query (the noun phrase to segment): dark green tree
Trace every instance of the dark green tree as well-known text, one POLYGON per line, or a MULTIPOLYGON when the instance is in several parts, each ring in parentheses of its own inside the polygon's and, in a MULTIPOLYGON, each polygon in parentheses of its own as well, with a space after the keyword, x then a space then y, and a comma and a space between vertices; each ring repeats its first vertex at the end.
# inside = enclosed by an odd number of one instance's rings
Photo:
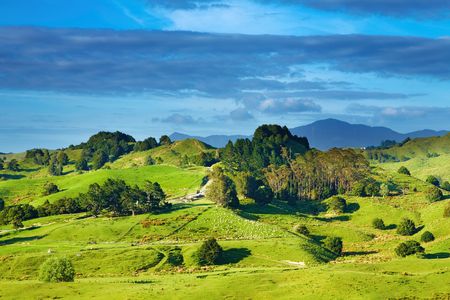
POLYGON ((407 241, 398 245, 395 249, 396 254, 401 257, 404 257, 418 253, 422 253, 426 250, 416 241, 407 241))
POLYGON ((100 151, 95 152, 92 159, 92 168, 95 170, 102 168, 108 161, 109 159, 107 153, 104 151, 100 150, 100 151))
POLYGON ((239 201, 237 195, 236 188, 234 183, 229 177, 225 175, 223 171, 219 166, 213 169, 211 176, 212 181, 209 185, 206 191, 206 197, 219 205, 224 207, 237 208, 239 205, 239 201))
POLYGON ((404 166, 402 166, 398 169, 398 173, 410 176, 411 174, 409 170, 404 166))
POLYGON ((16 172, 20 170, 19 164, 17 160, 15 159, 11 159, 6 165, 6 169, 10 171, 14 171, 16 172))
POLYGON ((46 196, 59 192, 59 189, 57 185, 51 182, 47 182, 44 186, 43 192, 43 196, 46 196))
POLYGON ((421 241, 426 243, 429 242, 434 241, 435 239, 434 235, 430 232, 429 231, 425 231, 421 236, 421 241))
POLYGON ((172 142, 169 136, 165 135, 161 136, 160 139, 159 144, 162 145, 170 145, 172 142))
POLYGON ((426 182, 431 184, 437 187, 441 186, 440 185, 440 183, 438 179, 439 178, 434 177, 436 176, 431 175, 426 178, 426 182))
POLYGON ((69 158, 67 154, 63 151, 59 151, 57 155, 57 162, 62 165, 63 165, 63 166, 68 164, 69 162, 69 158))
POLYGON ((75 166, 76 170, 79 171, 88 171, 89 169, 88 163, 86 159, 87 158, 81 157, 80 159, 76 161, 75 166))
POLYGON ((323 243, 325 248, 329 249, 332 252, 339 256, 342 254, 343 247, 343 243, 341 238, 339 237, 326 237, 323 243))
POLYGON ((385 224, 383 220, 379 218, 375 218, 372 222, 372 226, 376 229, 384 230, 386 228, 385 224))
POLYGON ((397 228, 397 233, 404 236, 409 236, 413 235, 416 231, 416 227, 414 222, 410 219, 404 218, 400 223, 397 228))
POLYGON ((425 191, 425 195, 428 201, 430 202, 434 202, 439 201, 443 199, 443 194, 441 190, 438 187, 434 186, 429 188, 425 191))
POLYGON ((213 265, 217 263, 223 251, 222 247, 219 245, 215 238, 210 238, 205 241, 202 244, 198 250, 196 254, 198 262, 201 265, 213 265))
POLYGON ((347 207, 347 204, 345 199, 341 197, 337 196, 334 196, 330 198, 328 202, 328 207, 329 211, 331 211, 335 213, 344 213, 347 207))
POLYGON ((447 191, 450 191, 450 183, 448 181, 446 181, 444 182, 443 183, 441 187, 443 187, 441 188, 447 191))
POLYGON ((5 201, 4 200, 0 198, 0 211, 2 211, 4 209, 5 205, 5 201))
POLYGON ((255 192, 253 197, 256 203, 263 205, 265 205, 269 203, 273 200, 274 196, 274 194, 270 188, 266 186, 259 186, 255 192))
POLYGON ((155 138, 151 137, 148 138, 142 141, 136 143, 133 150, 137 152, 140 151, 146 151, 157 147, 158 145, 158 144, 155 138))
POLYGON ((49 165, 48 170, 50 175, 53 176, 61 176, 63 173, 63 165, 60 163, 53 157, 49 165))
POLYGON ((75 271, 73 266, 71 262, 66 258, 62 258, 52 257, 45 261, 42 265, 40 269, 39 280, 47 282, 73 282, 75 277, 75 271))
POLYGON ((250 172, 238 172, 236 176, 236 184, 237 190, 242 196, 252 198, 255 196, 256 191, 258 188, 258 183, 254 176, 252 176, 250 172))

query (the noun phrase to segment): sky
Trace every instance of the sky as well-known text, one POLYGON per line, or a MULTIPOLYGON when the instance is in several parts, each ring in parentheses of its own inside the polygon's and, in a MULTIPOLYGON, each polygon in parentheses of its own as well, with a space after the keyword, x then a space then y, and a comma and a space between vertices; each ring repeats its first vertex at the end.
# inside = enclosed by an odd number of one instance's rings
POLYGON ((16 152, 37 147, 54 149, 80 143, 99 130, 120 131, 133 135, 137 139, 179 132, 195 135, 226 134, 251 134, 259 124, 273 123, 295 127, 326 118, 334 118, 354 123, 388 127, 403 133, 423 129, 450 130, 450 0, 218 0, 173 0, 169 1, 133 0, 1 0, 0 5, 0 152, 16 152))

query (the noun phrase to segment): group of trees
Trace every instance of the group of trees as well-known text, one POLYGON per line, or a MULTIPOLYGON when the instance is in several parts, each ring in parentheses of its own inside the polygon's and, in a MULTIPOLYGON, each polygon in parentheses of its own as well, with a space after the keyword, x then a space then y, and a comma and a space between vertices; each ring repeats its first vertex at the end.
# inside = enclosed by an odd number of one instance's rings
POLYGON ((11 171, 16 172, 20 170, 19 162, 15 159, 12 159, 8 161, 6 161, 6 158, 1 158, 0 156, 0 170, 7 170, 11 171))
POLYGON ((235 184, 231 178, 226 175, 221 167, 215 166, 210 175, 211 182, 208 187, 206 191, 206 197, 217 203, 219 205, 223 207, 232 208, 236 208, 239 206, 239 202, 238 198, 235 184))
POLYGON ((294 159, 286 157, 287 163, 280 166, 271 165, 264 170, 265 179, 277 198, 291 200, 320 200, 336 194, 342 194, 351 190, 353 186, 367 177, 369 173, 369 165, 366 159, 361 155, 350 149, 333 149, 327 152, 310 151, 305 154, 294 159))
POLYGON ((239 171, 248 171, 254 174, 259 174, 262 169, 270 165, 278 166, 285 163, 285 158, 282 154, 283 148, 291 156, 298 154, 302 154, 309 150, 309 144, 306 138, 296 136, 291 134, 287 127, 283 127, 276 125, 262 125, 256 129, 252 140, 246 139, 238 139, 234 144, 230 141, 220 153, 220 157, 226 171, 232 173, 239 171))
MULTIPOLYGON (((122 180, 107 179, 104 184, 100 185, 96 183, 90 185, 87 193, 81 194, 76 198, 63 198, 51 203, 47 200, 44 204, 36 208, 27 204, 23 204, 8 206, 0 210, 0 224, 11 224, 16 228, 23 227, 22 222, 30 219, 52 215, 77 213, 82 212, 88 212, 93 215, 97 216, 105 211, 115 216, 124 215, 131 215, 152 212, 156 212, 162 209, 170 208, 170 204, 165 202, 166 196, 160 185, 149 181, 145 182, 143 188, 129 186, 122 180)), ((57 188, 54 184, 48 184, 49 190, 54 192, 57 188)))

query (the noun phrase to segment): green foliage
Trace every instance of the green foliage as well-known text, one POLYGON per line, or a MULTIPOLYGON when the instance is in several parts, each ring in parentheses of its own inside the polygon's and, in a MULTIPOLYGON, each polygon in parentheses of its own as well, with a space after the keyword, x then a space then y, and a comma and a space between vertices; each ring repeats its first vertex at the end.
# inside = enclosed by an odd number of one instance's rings
POLYGON ((76 170, 81 171, 87 171, 89 170, 88 163, 86 159, 87 158, 81 157, 80 159, 76 161, 75 166, 76 170))
POLYGON ((382 183, 380 187, 380 194, 384 197, 389 196, 390 192, 391 192, 391 188, 389 184, 387 183, 382 183))
POLYGON ((422 253, 426 250, 416 241, 407 241, 402 243, 401 243, 395 248, 395 252, 398 256, 403 257, 404 257, 418 253, 422 253))
POLYGON ((384 230, 386 228, 385 224, 383 220, 379 218, 375 218, 372 222, 372 226, 376 229, 384 230))
POLYGON ((429 231, 425 231, 421 236, 421 241, 426 243, 429 242, 434 241, 435 239, 434 235, 430 232, 429 231))
POLYGON ((62 258, 52 257, 45 261, 42 265, 40 269, 39 280, 46 282, 73 282, 75 277, 75 271, 73 266, 71 262, 66 258, 62 258))
POLYGON ((44 185, 43 196, 47 196, 59 192, 59 189, 57 185, 51 182, 48 182, 44 185))
POLYGON ((238 172, 236 176, 236 180, 235 180, 238 193, 243 196, 253 198, 258 188, 258 183, 254 176, 252 176, 250 172, 238 172))
POLYGON ((300 224, 301 225, 297 225, 294 227, 294 231, 298 233, 303 235, 308 236, 310 235, 310 232, 306 225, 300 224))
POLYGON ((350 195, 360 197, 364 197, 366 196, 365 183, 360 181, 354 184, 351 190, 350 195))
POLYGON ((7 224, 18 224, 23 221, 35 218, 38 216, 37 210, 32 206, 28 204, 18 204, 20 205, 6 206, 0 213, 0 224, 6 225, 7 224))
POLYGON ((146 157, 145 164, 146 165, 155 165, 156 163, 156 162, 151 155, 149 155, 146 157))
POLYGON ((10 161, 6 163, 6 169, 10 171, 14 171, 16 172, 20 170, 19 164, 17 160, 15 159, 11 159, 10 161))
POLYGON ((2 211, 4 209, 5 205, 5 201, 4 200, 0 198, 0 211, 2 211))
POLYGON ((449 181, 445 181, 444 183, 443 181, 441 188, 447 191, 450 191, 450 185, 449 181))
POLYGON ((411 174, 409 170, 404 166, 402 166, 398 169, 398 173, 410 176, 411 174))
POLYGON ((439 178, 434 177, 436 176, 431 175, 426 178, 426 182, 431 184, 437 187, 439 187, 440 183, 438 179, 439 178))
POLYGON ((365 194, 368 196, 373 196, 371 197, 378 196, 380 193, 380 187, 378 183, 374 181, 368 181, 365 186, 365 194))
POLYGON ((63 151, 59 151, 56 157, 57 162, 62 165, 63 165, 63 166, 68 164, 69 162, 69 158, 67 154, 63 151))
POLYGON ((56 158, 57 157, 53 157, 50 162, 50 163, 48 167, 48 171, 51 176, 61 176, 63 173, 63 164, 60 163, 56 158))
POLYGON ((425 191, 425 193, 426 199, 430 202, 434 202, 439 201, 443 199, 443 194, 441 190, 438 187, 434 186, 429 188, 425 191))
POLYGON ((86 207, 80 203, 79 199, 69 198, 62 198, 52 203, 47 200, 41 205, 37 208, 38 216, 41 217, 54 215, 69 214, 77 213, 86 211, 86 207))
POLYGON ((50 154, 48 150, 46 149, 34 149, 26 151, 25 158, 26 159, 30 159, 36 164, 46 166, 50 163, 50 154))
POLYGON ((332 196, 328 201, 328 210, 331 211, 335 213, 344 213, 347 207, 347 204, 345 199, 341 197, 337 196, 332 196))
POLYGON ((450 203, 448 203, 446 207, 444 209, 443 217, 446 218, 450 218, 450 203))
POLYGON ((414 234, 416 231, 416 227, 414 222, 410 219, 404 218, 400 223, 397 228, 397 233, 400 235, 406 236, 410 236, 414 234))
POLYGON ((339 237, 326 237, 324 241, 323 242, 324 247, 328 249, 332 252, 339 256, 342 254, 343 244, 342 239, 339 237))
POLYGON ((172 142, 169 136, 165 135, 164 135, 160 137, 159 144, 162 145, 170 145, 172 142))
POLYGON ((222 247, 219 245, 215 238, 210 238, 205 241, 202 244, 198 250, 196 254, 196 257, 199 265, 212 265, 216 264, 221 255, 223 251, 222 247))
POLYGON ((108 156, 106 152, 102 150, 98 150, 100 151, 95 152, 92 159, 92 168, 95 170, 102 168, 108 161, 108 156))
POLYGON ((137 152, 142 151, 146 151, 157 147, 158 145, 158 143, 155 138, 151 137, 148 138, 142 141, 136 143, 133 150, 137 152))
POLYGON ((273 192, 272 191, 269 187, 265 186, 259 186, 255 192, 254 191, 253 199, 254 199, 256 203, 264 205, 269 203, 273 200, 274 196, 273 192))
POLYGON ((217 167, 213 169, 211 176, 212 183, 208 187, 206 191, 206 197, 212 201, 223 207, 236 208, 239 206, 239 201, 237 195, 236 187, 233 181, 229 177, 225 175, 220 167, 217 167))

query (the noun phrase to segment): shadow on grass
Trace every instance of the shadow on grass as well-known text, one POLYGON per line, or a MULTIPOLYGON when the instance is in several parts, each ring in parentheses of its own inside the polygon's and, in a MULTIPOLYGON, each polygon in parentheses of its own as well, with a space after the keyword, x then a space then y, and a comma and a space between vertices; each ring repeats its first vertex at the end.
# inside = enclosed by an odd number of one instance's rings
POLYGON ((230 264, 234 264, 251 255, 251 251, 247 248, 232 248, 222 252, 220 259, 219 258, 218 263, 219 265, 230 264))
POLYGON ((360 205, 357 203, 349 203, 346 208, 346 213, 353 213, 359 210, 360 209, 360 205))
POLYGON ((352 251, 348 252, 345 252, 344 251, 343 256, 358 256, 374 254, 379 253, 376 251, 352 251))
POLYGON ((327 236, 319 235, 310 235, 309 237, 313 240, 319 244, 317 245, 321 245, 321 243, 326 237, 327 236))
POLYGON ((424 258, 429 259, 441 259, 450 258, 450 253, 441 252, 439 253, 426 254, 425 253, 424 258))
POLYGON ((422 225, 417 227, 416 228, 414 233, 417 233, 421 231, 421 230, 426 226, 422 225))
POLYGON ((392 230, 397 228, 397 225, 395 224, 391 224, 384 227, 386 228, 383 229, 388 230, 392 230))
POLYGON ((343 215, 341 216, 335 216, 327 218, 323 217, 315 217, 315 219, 321 221, 325 222, 342 221, 348 221, 350 220, 350 216, 343 215))
POLYGON ((38 240, 43 238, 47 236, 45 235, 40 235, 40 236, 22 237, 11 238, 6 240, 0 241, 0 246, 10 245, 18 243, 28 242, 38 240))
POLYGON ((5 180, 14 180, 23 178, 26 176, 19 174, 0 174, 0 178, 3 178, 5 180))

